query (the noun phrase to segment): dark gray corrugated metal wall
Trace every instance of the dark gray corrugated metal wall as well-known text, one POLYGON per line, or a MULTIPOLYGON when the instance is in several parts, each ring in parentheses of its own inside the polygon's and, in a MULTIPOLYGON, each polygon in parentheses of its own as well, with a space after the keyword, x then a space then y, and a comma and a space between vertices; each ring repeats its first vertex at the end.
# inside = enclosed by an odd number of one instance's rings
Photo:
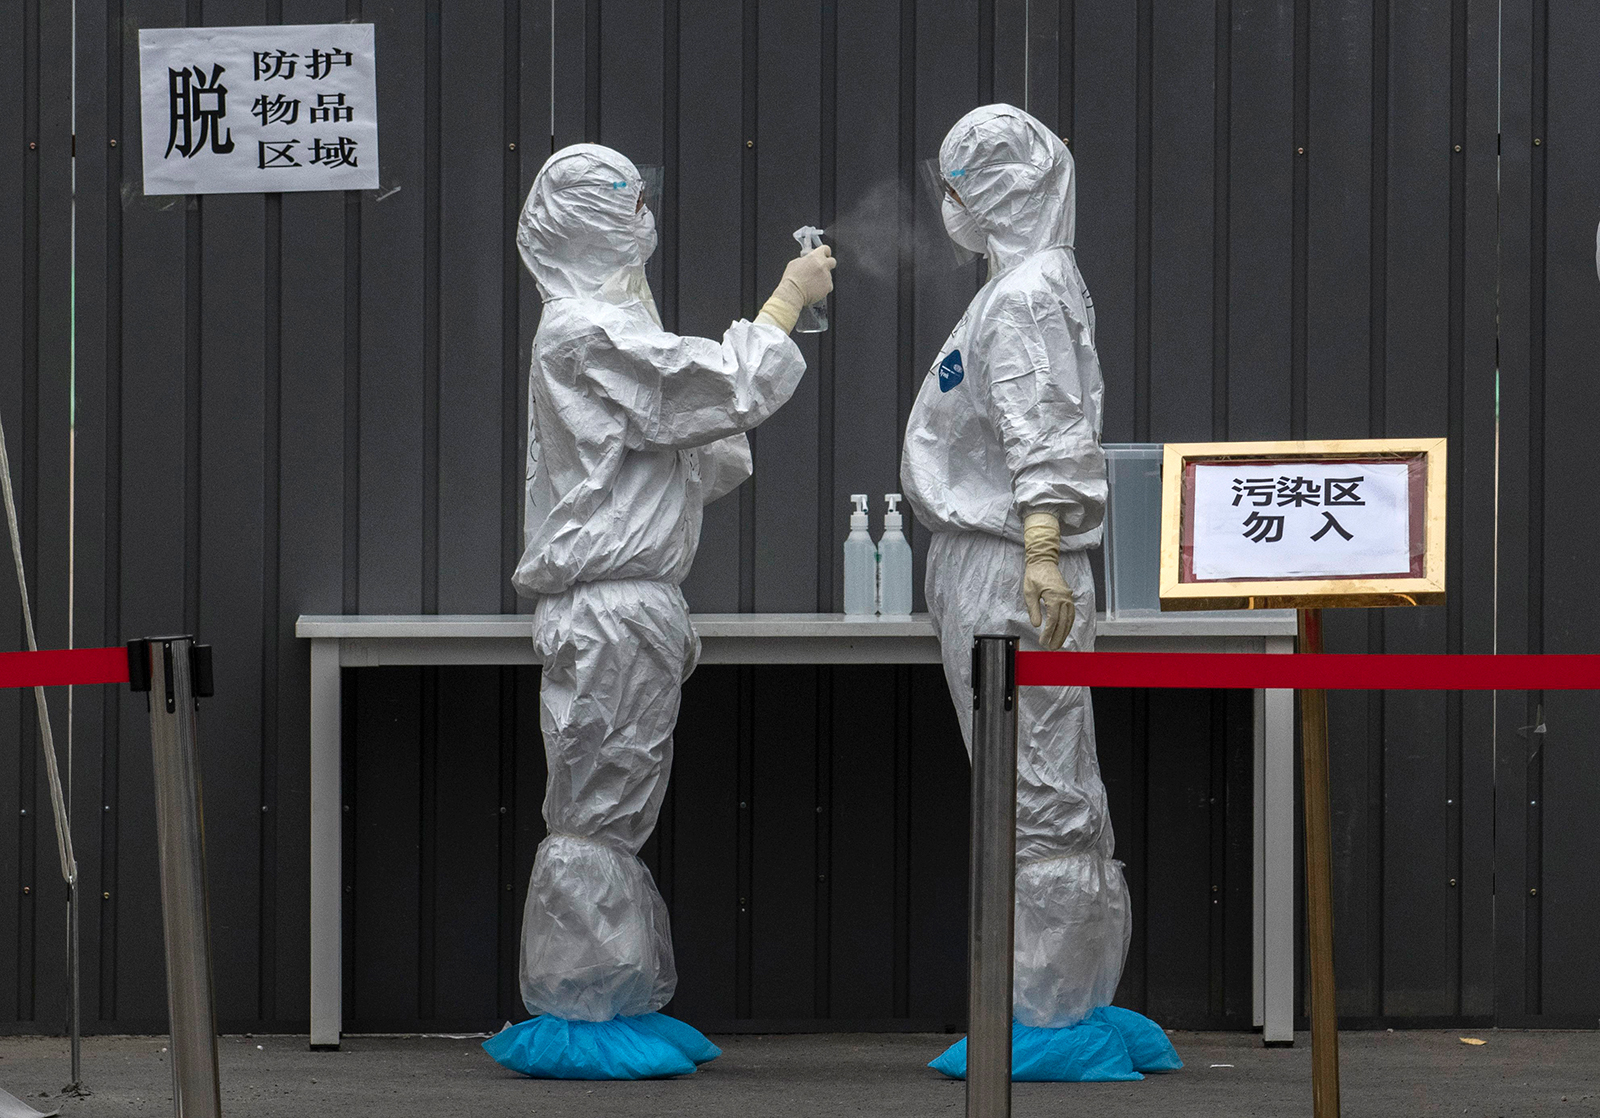
MULTIPOLYGON (((1391 651, 1588 650, 1581 499, 1596 288, 1589 268, 1597 16, 1536 0, 1504 5, 1505 127, 1497 124, 1498 5, 1485 0, 1021 2, 496 1, 467 13, 436 0, 119 0, 79 9, 75 638, 84 645, 183 626, 218 645, 218 694, 203 714, 220 996, 228 1027, 300 1028, 306 1016, 306 653, 291 634, 298 613, 515 610, 506 575, 517 549, 524 359, 539 309, 509 237, 524 190, 552 144, 595 137, 669 169, 657 289, 670 323, 704 333, 757 306, 807 220, 835 224, 843 265, 831 334, 803 341, 813 368, 793 402, 759 433, 756 483, 709 510, 690 597, 699 609, 833 609, 846 493, 894 488, 898 437, 918 379, 973 288, 975 275, 941 269, 940 231, 911 192, 915 166, 963 110, 992 98, 1022 102, 1069 138, 1081 168, 1079 255, 1098 304, 1109 441, 1445 434, 1452 436, 1451 606, 1333 617, 1339 647, 1391 651), (352 19, 376 23, 385 174, 373 193, 147 199, 138 192, 137 28, 352 19)), ((959 1020, 965 771, 937 672, 707 668, 687 686, 675 786, 650 860, 672 904, 683 980, 675 1011, 708 1026, 947 1025, 959 1020)), ((1593 1024, 1600 988, 1581 930, 1594 924, 1590 696, 1339 696, 1333 704, 1340 1008, 1354 1018, 1593 1024)), ((348 672, 347 1019, 351 1028, 483 1027, 517 1011, 514 976, 521 893, 541 828, 536 676, 509 670, 348 672)), ((1106 692, 1097 696, 1104 768, 1139 916, 1123 997, 1175 1025, 1248 1024, 1249 708, 1241 696, 1106 692)), ((0 145, 25 154, 0 165, 0 403, 12 431, 45 643, 66 644, 70 311, 68 26, 53 6, 25 0, 0 17, 7 89, 0 145)), ((107 689, 75 696, 75 811, 86 882, 86 1012, 94 1028, 160 1030, 164 1015, 143 705, 107 689)), ((0 816, 20 821, 0 859, 1 1028, 60 1028, 61 912, 27 706, 1 692, 0 816)), ((16 607, 0 592, 0 626, 21 646, 16 607)))
MULTIPOLYGON (((68 477, 72 404, 70 388, 71 302, 71 67, 52 67, 44 60, 71 56, 70 12, 31 2, 7 5, 0 13, 0 152, 0 321, 0 416, 4 417, 27 565, 36 591, 33 615, 41 647, 65 647, 68 633, 68 477)), ((64 1017, 65 898, 38 745, 32 694, 8 689, 0 693, 0 827, 0 960, 0 1022, 64 1017), (35 974, 54 976, 42 982, 32 981, 35 974)), ((26 648, 9 540, 0 545, 6 590, 0 594, 0 648, 26 648)), ((65 694, 52 692, 49 700, 56 720, 66 715, 65 694)))

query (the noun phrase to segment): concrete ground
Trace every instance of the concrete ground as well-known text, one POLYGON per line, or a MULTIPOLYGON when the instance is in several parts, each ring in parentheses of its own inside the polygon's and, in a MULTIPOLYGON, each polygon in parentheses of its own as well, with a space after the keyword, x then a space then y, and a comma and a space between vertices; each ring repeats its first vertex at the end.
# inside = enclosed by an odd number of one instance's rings
MULTIPOLYGON (((489 1060, 475 1041, 440 1038, 352 1038, 336 1053, 309 1052, 304 1037, 225 1037, 221 1043, 223 1113, 231 1118, 321 1115, 436 1118, 503 1114, 635 1118, 690 1114, 707 1118, 800 1118, 837 1115, 962 1115, 965 1087, 922 1066, 954 1039, 941 1035, 718 1036, 724 1055, 692 1076, 670 1081, 603 1083, 534 1081, 508 1073, 489 1060)), ((1430 1114, 1518 1118, 1600 1114, 1600 1032, 1489 1032, 1474 1033, 1487 1043, 1468 1046, 1457 1031, 1346 1032, 1341 1038, 1344 1118, 1430 1114)), ((1018 1116, 1245 1116, 1310 1114, 1310 1049, 1304 1033, 1293 1049, 1264 1050, 1250 1034, 1173 1033, 1185 1070, 1134 1084, 1015 1084, 1013 1113, 1018 1116)), ((0 1037, 0 1086, 45 1112, 59 1107, 64 1118, 172 1114, 165 1037, 95 1037, 84 1041, 83 1077, 93 1096, 67 1099, 56 1094, 68 1075, 67 1044, 59 1038, 0 1037)))

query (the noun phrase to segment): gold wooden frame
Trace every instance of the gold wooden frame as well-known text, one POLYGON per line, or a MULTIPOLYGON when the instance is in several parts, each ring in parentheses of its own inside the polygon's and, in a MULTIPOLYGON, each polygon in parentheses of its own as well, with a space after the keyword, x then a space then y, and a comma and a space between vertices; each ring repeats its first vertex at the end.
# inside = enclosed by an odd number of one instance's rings
POLYGON ((1160 589, 1161 610, 1318 608, 1325 607, 1375 607, 1438 604, 1445 600, 1446 506, 1446 439, 1404 439, 1166 444, 1164 449, 1160 589), (1186 463, 1261 459, 1314 461, 1382 457, 1414 457, 1420 454, 1425 460, 1424 556, 1422 577, 1270 580, 1187 583, 1180 581, 1183 478, 1186 463))

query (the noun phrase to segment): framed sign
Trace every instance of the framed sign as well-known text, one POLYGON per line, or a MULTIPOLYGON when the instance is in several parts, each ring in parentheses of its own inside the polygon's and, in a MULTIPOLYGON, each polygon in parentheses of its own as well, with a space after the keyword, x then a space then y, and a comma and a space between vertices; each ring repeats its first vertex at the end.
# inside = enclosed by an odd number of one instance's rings
POLYGON ((1160 597, 1162 610, 1292 608, 1417 605, 1442 603, 1445 593, 1446 439, 1245 443, 1167 444, 1164 450, 1160 597))

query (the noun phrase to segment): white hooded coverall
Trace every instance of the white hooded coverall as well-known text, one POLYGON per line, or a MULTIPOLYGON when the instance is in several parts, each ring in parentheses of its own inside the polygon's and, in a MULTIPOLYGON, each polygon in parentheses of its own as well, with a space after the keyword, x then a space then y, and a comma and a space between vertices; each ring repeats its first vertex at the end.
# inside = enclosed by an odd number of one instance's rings
MULTIPOLYGON (((1094 311, 1074 257, 1075 185, 1073 160, 1061 140, 1021 110, 998 104, 971 111, 948 133, 939 156, 941 178, 961 196, 944 200, 946 225, 955 241, 988 256, 989 278, 970 303, 924 380, 908 422, 901 469, 904 491, 918 519, 934 533, 927 561, 926 597, 941 643, 945 674, 971 752, 971 648, 975 634, 1014 634, 1023 650, 1041 648, 1023 601, 1023 516, 1048 511, 1061 523, 1061 570, 1077 611, 1066 649, 1093 649, 1095 593, 1085 550, 1099 544, 1107 487, 1101 432, 1102 379, 1094 347, 1094 311)), ((1121 865, 1112 859, 1113 836, 1097 762, 1090 694, 1086 688, 1028 688, 1020 690, 1016 852, 1014 1014, 1023 1025, 1059 1028, 1076 1024, 1114 997, 1130 937, 1129 900, 1121 865)))
POLYGON ((682 682, 696 665, 700 647, 679 588, 695 557, 704 504, 732 490, 752 472, 745 435, 789 399, 805 369, 802 354, 782 329, 762 322, 735 321, 720 342, 663 331, 642 270, 655 245, 654 216, 640 205, 641 177, 631 161, 608 148, 583 143, 555 153, 538 174, 521 215, 516 241, 544 301, 530 372, 525 549, 513 579, 519 593, 536 599, 534 646, 542 662, 541 721, 549 771, 544 813, 549 833, 537 852, 525 909, 520 974, 528 1012, 586 1022, 657 1012, 673 997, 676 974, 665 905, 638 853, 656 824, 669 773, 682 682))

